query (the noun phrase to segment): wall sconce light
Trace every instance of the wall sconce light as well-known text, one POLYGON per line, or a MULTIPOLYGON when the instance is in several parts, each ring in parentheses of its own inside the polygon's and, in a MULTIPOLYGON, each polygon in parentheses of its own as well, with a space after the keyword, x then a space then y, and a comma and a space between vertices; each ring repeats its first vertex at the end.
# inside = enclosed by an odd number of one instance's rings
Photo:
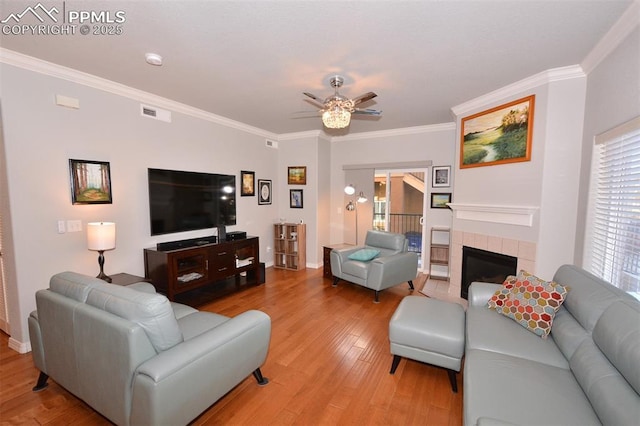
POLYGON ((99 252, 98 262, 100 267, 100 274, 96 277, 110 283, 112 279, 104 273, 103 269, 104 263, 104 251, 115 249, 116 235, 116 228, 115 223, 109 222, 96 222, 87 224, 87 245, 89 250, 99 252))

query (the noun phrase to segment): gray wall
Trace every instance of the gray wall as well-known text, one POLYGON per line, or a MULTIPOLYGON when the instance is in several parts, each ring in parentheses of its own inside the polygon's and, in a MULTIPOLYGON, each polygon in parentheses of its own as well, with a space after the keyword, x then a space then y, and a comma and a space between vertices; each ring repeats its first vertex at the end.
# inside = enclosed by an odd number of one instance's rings
MULTIPOLYGON (((3 221, 9 218, 10 232, 4 246, 12 273, 7 278, 7 290, 11 303, 9 315, 12 340, 28 342, 27 316, 35 307, 35 291, 48 287, 50 275, 67 270, 94 275, 98 273, 97 254, 86 249, 86 223, 93 221, 114 221, 117 226, 117 249, 105 253, 105 272, 110 275, 121 271, 144 276, 143 249, 160 242, 215 234, 214 229, 154 237, 150 237, 147 182, 147 167, 233 174, 239 183, 241 170, 254 170, 257 178, 273 179, 274 189, 282 183, 283 174, 278 167, 278 150, 267 148, 263 137, 201 119, 174 112, 171 124, 140 116, 138 101, 60 79, 2 64, 0 80, 6 165, 6 181, 11 202, 8 215, 3 209, 3 221), (100 205, 71 205, 68 163, 69 158, 110 162, 114 204, 100 205), (57 234, 57 220, 82 220, 82 232, 57 234), (80 99, 80 110, 64 108, 55 104, 56 93, 80 99)), ((257 206, 257 197, 237 196, 237 225, 227 230, 243 230, 260 237, 262 261, 266 259, 266 246, 272 239, 271 224, 278 218, 278 204, 257 206)))
POLYGON ((640 28, 637 28, 612 52, 588 74, 583 137, 582 164, 580 175, 579 204, 576 236, 575 243, 575 263, 579 265, 583 263, 584 240, 590 173, 594 136, 604 132, 640 115, 640 28))

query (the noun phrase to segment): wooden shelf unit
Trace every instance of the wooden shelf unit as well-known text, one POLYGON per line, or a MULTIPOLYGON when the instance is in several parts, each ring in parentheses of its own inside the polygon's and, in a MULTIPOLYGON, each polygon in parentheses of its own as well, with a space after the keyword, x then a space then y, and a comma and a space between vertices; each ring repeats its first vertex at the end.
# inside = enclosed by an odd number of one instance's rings
POLYGON ((449 264, 450 250, 450 228, 446 227, 431 227, 430 254, 429 278, 437 280, 449 281, 450 277, 450 268, 449 264))
POLYGON ((306 268, 306 224, 282 223, 274 224, 274 268, 293 270, 302 270, 306 268))

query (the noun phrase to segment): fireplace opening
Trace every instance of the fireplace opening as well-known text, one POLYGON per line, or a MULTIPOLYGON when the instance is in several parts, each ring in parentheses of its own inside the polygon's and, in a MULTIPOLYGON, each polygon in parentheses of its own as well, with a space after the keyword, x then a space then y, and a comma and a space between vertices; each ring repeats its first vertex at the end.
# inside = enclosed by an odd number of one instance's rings
POLYGON ((468 300, 468 290, 471 283, 475 281, 488 282, 502 284, 508 275, 516 275, 517 263, 517 258, 515 257, 465 246, 463 246, 461 297, 468 300))

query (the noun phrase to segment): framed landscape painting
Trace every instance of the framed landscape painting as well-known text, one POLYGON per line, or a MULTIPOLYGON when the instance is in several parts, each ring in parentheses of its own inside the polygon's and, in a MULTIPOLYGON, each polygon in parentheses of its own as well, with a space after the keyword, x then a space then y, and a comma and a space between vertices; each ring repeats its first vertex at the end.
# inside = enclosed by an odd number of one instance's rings
POLYGON ((532 131, 533 125, 535 94, 527 97, 478 113, 462 119, 461 124, 460 169, 518 162, 530 161, 531 157, 532 131))
POLYGON ((306 173, 307 169, 306 166, 288 166, 288 185, 306 185, 306 173))
POLYGON ((109 162, 80 160, 70 159, 69 162, 72 199, 72 204, 112 204, 112 197, 110 170, 110 166, 109 162))
POLYGON ((448 209, 447 203, 451 203, 452 200, 451 193, 431 193, 431 208, 448 209))

